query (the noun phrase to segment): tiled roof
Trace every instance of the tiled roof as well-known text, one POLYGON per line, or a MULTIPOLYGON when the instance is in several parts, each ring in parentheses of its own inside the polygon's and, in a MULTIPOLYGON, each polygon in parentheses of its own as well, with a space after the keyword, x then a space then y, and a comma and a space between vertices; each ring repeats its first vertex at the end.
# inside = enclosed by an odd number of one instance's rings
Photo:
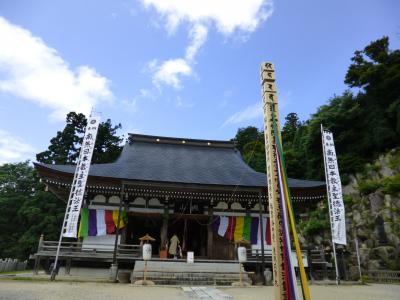
MULTIPOLYGON (((128 180, 132 180, 211 185, 241 186, 248 187, 266 187, 266 174, 255 171, 246 164, 232 142, 197 140, 138 135, 132 134, 116 162, 104 164, 93 164, 90 169, 90 175, 128 180)), ((324 186, 325 182, 294 179, 289 179, 289 186, 293 188, 307 188, 324 186)), ((69 173, 73 173, 76 167, 72 165, 53 165, 38 163, 37 164, 53 170, 69 173)))

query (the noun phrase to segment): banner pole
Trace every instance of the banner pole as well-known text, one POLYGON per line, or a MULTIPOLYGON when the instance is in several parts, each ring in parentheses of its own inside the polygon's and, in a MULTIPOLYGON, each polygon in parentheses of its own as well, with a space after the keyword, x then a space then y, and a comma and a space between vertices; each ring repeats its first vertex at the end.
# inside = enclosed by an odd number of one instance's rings
POLYGON ((359 274, 360 278, 360 282, 362 282, 362 276, 360 260, 359 250, 358 239, 356 234, 354 234, 355 237, 354 242, 355 240, 355 245, 357 258, 359 274))
POLYGON ((62 237, 77 237, 77 229, 79 217, 79 213, 84 199, 87 180, 89 173, 90 164, 92 157, 99 125, 99 119, 93 115, 93 108, 89 118, 87 124, 83 138, 72 182, 71 183, 70 191, 63 220, 54 263, 51 273, 50 280, 54 281, 57 274, 57 266, 61 247, 62 237))
POLYGON ((77 172, 79 164, 81 159, 82 153, 81 148, 78 158, 77 165, 71 185, 70 193, 68 199, 66 210, 63 221, 59 239, 54 263, 53 267, 51 271, 51 275, 50 280, 53 281, 55 280, 57 273, 57 267, 59 256, 64 230, 66 226, 67 218, 68 213, 71 206, 70 204, 71 200, 71 196, 73 192, 74 186, 74 184, 76 180, 78 172, 77 172))
POLYGON ((323 126, 321 122, 321 136, 323 148, 323 152, 324 166, 326 183, 327 197, 329 211, 329 215, 331 231, 332 245, 334 256, 335 267, 336 277, 336 285, 338 286, 340 283, 340 277, 339 279, 337 260, 336 254, 335 243, 333 239, 332 215, 332 210, 330 198, 329 193, 329 184, 328 177, 326 160, 325 153, 325 146, 323 132, 323 126))

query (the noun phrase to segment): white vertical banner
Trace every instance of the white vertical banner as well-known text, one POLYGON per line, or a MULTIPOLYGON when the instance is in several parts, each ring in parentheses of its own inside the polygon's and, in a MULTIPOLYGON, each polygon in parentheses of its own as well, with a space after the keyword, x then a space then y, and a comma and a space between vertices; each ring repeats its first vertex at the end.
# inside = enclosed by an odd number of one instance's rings
POLYGON ((335 243, 345 245, 347 244, 346 239, 345 211, 342 194, 342 189, 334 143, 332 131, 322 130, 322 140, 324 152, 324 158, 326 178, 328 192, 330 217, 332 230, 332 241, 335 243))
POLYGON ((90 165, 94 149, 100 119, 99 116, 91 115, 88 120, 81 148, 80 153, 75 172, 68 201, 63 227, 62 234, 63 237, 77 237, 78 221, 81 207, 83 200, 87 180, 89 173, 90 165))

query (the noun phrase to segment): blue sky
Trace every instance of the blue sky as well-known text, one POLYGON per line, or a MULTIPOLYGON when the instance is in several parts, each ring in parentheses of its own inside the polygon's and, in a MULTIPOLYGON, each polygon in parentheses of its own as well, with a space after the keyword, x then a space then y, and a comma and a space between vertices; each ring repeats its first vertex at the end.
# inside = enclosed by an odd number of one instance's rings
POLYGON ((391 49, 400 48, 400 3, 395 0, 312 1, 266 0, 208 0, 196 1, 192 0, 72 1, 36 1, 2 0, 0 6, 0 163, 19 161, 33 158, 35 153, 46 149, 50 140, 64 125, 64 115, 71 110, 88 113, 93 104, 104 120, 108 118, 123 125, 122 135, 128 132, 168 136, 225 140, 233 137, 239 127, 250 125, 262 126, 259 69, 261 61, 273 61, 276 67, 281 119, 289 112, 296 112, 304 121, 333 95, 342 93, 346 88, 342 81, 354 51, 385 35, 390 36, 391 49))

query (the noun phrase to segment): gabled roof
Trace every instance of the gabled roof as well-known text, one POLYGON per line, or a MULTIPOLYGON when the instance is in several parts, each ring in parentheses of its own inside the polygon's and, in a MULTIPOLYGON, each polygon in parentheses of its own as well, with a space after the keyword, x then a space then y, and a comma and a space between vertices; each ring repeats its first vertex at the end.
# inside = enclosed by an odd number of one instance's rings
MULTIPOLYGON (((90 176, 106 177, 127 180, 133 180, 159 182, 233 186, 254 187, 266 187, 267 182, 265 173, 256 172, 245 163, 233 142, 223 141, 201 140, 130 134, 129 139, 116 162, 104 164, 93 164, 90 169, 90 176)), ((325 182, 293 179, 289 179, 289 187, 294 188, 308 188, 325 186, 325 182)), ((55 171, 67 173, 74 173, 76 167, 72 165, 54 165, 35 163, 39 165, 55 171)))

